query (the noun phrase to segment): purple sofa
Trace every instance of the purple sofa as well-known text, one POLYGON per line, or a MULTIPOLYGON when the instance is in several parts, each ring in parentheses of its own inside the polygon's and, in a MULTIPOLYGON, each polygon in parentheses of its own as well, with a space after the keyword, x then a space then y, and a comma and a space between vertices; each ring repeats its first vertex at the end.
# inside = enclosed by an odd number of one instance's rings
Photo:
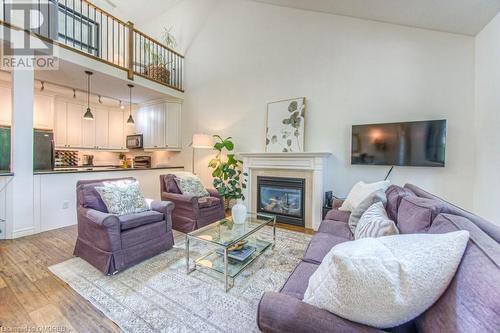
POLYGON ((162 200, 166 201, 170 201, 176 204, 172 214, 173 228, 181 232, 187 233, 205 226, 220 220, 225 217, 223 200, 215 189, 206 189, 211 196, 202 198, 184 195, 182 193, 178 187, 173 174, 160 175, 160 187, 162 200))
POLYGON ((105 205, 95 188, 106 181, 129 180, 134 181, 134 178, 115 179, 82 181, 77 182, 77 206, 78 236, 74 252, 75 256, 81 257, 106 275, 114 274, 173 247, 174 241, 172 230, 171 214, 175 204, 168 202, 152 201, 151 210, 142 213, 120 216, 109 214, 105 205))
MULTIPOLYGON (((408 184, 404 187, 390 186, 386 192, 388 200, 386 209, 390 218, 396 221, 401 233, 445 233, 460 230, 467 230, 470 234, 470 239, 464 256, 456 274, 447 290, 433 306, 413 321, 387 331, 394 332, 500 332, 500 227, 449 203, 413 185, 408 184)), ((342 212, 337 209, 341 203, 337 201, 312 239, 304 256, 279 292, 269 292, 264 294, 259 304, 257 321, 260 329, 265 333, 306 332, 310 333, 343 332, 383 332, 378 329, 355 323, 337 316, 329 312, 308 304, 302 301, 309 279, 330 249, 337 244, 353 240, 353 236, 347 224, 349 213, 342 212)))

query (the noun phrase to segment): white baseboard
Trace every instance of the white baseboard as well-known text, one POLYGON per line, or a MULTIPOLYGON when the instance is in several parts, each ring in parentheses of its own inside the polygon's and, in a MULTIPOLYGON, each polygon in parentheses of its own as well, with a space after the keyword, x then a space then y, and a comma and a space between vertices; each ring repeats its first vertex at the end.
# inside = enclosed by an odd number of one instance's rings
POLYGON ((23 237, 27 236, 32 235, 35 233, 35 228, 33 227, 28 227, 30 228, 25 228, 14 231, 13 231, 12 235, 12 239, 20 238, 23 237))

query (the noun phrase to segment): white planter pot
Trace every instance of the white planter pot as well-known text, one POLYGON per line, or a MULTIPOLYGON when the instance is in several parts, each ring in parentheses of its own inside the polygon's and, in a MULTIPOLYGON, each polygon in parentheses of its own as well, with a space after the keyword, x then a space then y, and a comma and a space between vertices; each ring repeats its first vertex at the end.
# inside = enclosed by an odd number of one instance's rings
POLYGON ((233 222, 236 224, 243 224, 246 222, 247 212, 247 207, 244 205, 242 200, 238 200, 237 204, 232 207, 232 214, 233 222))

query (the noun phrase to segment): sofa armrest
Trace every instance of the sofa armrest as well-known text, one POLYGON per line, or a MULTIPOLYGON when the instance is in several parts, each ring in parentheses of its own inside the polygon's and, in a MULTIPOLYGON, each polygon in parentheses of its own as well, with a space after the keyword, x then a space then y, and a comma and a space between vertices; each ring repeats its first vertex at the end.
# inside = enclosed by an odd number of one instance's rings
POLYGON ((341 211, 337 209, 339 208, 334 208, 327 212, 327 213, 325 217, 325 220, 331 220, 343 222, 347 223, 349 220, 351 213, 352 212, 345 211, 341 211))
POLYGON ((94 223, 99 226, 107 228, 111 228, 115 226, 120 225, 120 222, 117 216, 112 214, 106 213, 101 212, 96 210, 86 208, 82 208, 81 213, 84 216, 90 221, 94 223))
POLYGON ((160 201, 154 200, 149 203, 151 210, 153 210, 164 214, 167 216, 169 216, 175 207, 174 203, 170 201, 160 201))
POLYGON ((339 208, 340 208, 345 200, 344 199, 334 198, 332 201, 332 208, 338 209, 339 208))
POLYGON ((288 332, 301 333, 370 333, 382 333, 382 331, 360 324, 355 323, 337 316, 327 311, 306 303, 289 295, 273 292, 267 292, 263 296, 259 304, 257 318, 259 329, 265 333, 284 333, 288 332))
POLYGON ((206 189, 210 196, 213 197, 221 199, 221 197, 217 190, 212 188, 208 188, 206 189))
POLYGON ((196 204, 198 199, 197 197, 180 194, 175 193, 163 192, 161 194, 162 201, 170 201, 177 205, 177 204, 181 203, 185 203, 196 204))
POLYGON ((165 218, 165 220, 167 223, 167 232, 171 231, 172 229, 172 211, 174 210, 175 206, 174 202, 168 201, 152 201, 148 203, 150 207, 153 211, 161 212, 160 213, 164 214, 165 218))
POLYGON ((108 251, 109 252, 121 249, 121 223, 116 215, 110 214, 87 208, 79 207, 77 212, 78 216, 78 238, 104 251, 108 251))

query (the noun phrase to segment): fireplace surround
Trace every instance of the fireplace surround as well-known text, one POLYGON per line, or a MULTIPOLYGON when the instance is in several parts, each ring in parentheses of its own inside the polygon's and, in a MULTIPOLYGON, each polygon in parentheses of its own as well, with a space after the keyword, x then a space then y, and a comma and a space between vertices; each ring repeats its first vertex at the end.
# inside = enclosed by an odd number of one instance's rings
POLYGON ((244 172, 248 173, 248 183, 246 189, 244 189, 245 203, 250 211, 258 211, 257 200, 258 195, 257 184, 258 184, 257 177, 269 177, 292 178, 305 179, 304 192, 304 225, 306 229, 310 229, 317 230, 322 220, 322 210, 324 194, 324 186, 327 179, 331 179, 331 153, 325 152, 305 152, 301 153, 241 153, 236 154, 243 159, 243 164, 244 172))
POLYGON ((295 178, 273 177, 257 176, 257 212, 273 214, 277 216, 277 222, 295 225, 305 227, 305 184, 306 180, 302 178, 295 178))

